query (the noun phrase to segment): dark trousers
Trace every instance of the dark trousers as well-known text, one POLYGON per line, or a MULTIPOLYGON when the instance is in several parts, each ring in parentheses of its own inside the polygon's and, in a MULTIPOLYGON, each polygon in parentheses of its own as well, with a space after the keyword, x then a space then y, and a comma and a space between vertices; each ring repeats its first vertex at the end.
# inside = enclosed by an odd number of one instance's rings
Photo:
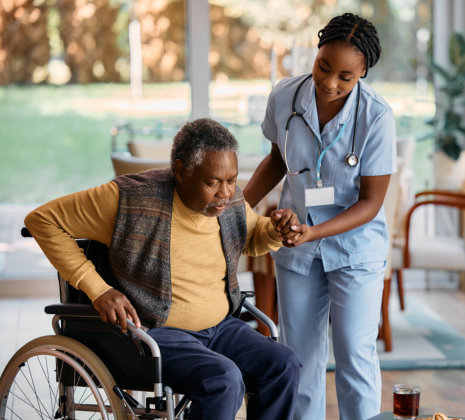
POLYGON ((216 326, 198 332, 166 327, 152 329, 147 332, 157 341, 162 355, 163 381, 172 387, 176 393, 187 395, 192 401, 188 420, 234 420, 243 400, 244 392, 252 392, 247 405, 247 419, 280 420, 292 419, 299 380, 300 363, 295 354, 290 348, 258 333, 242 321, 234 317, 229 316, 216 326))

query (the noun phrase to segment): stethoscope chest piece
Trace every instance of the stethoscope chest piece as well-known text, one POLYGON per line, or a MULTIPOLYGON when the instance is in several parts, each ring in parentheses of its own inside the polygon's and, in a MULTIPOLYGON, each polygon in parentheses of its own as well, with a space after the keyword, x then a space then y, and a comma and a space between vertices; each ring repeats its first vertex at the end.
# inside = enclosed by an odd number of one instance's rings
POLYGON ((351 153, 346 156, 346 160, 347 164, 351 167, 356 167, 359 161, 359 160, 358 156, 354 153, 351 153))

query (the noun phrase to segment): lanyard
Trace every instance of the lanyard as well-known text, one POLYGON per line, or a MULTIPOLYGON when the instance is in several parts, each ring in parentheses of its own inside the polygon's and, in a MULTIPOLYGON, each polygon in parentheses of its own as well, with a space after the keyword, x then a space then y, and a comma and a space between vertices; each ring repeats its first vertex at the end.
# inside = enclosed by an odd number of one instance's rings
MULTIPOLYGON (((338 142, 345 130, 346 124, 348 123, 344 123, 335 139, 325 148, 322 150, 317 160, 316 167, 316 175, 317 185, 318 187, 322 187, 322 182, 320 177, 320 173, 322 160, 327 150, 328 150, 334 145, 338 142)), ((316 138, 314 135, 315 141, 316 142, 317 142, 316 138)))

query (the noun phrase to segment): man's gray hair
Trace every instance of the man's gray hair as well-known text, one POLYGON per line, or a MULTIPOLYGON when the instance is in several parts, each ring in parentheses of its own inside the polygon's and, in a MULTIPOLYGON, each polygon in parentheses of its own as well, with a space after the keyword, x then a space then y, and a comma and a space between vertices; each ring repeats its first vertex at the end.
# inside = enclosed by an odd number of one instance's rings
POLYGON ((237 152, 239 146, 235 137, 223 126, 219 123, 211 119, 203 118, 186 123, 175 136, 171 153, 171 166, 174 172, 174 165, 176 160, 179 159, 187 169, 191 169, 202 164, 205 156, 205 151, 212 151, 217 152, 228 151, 237 152))

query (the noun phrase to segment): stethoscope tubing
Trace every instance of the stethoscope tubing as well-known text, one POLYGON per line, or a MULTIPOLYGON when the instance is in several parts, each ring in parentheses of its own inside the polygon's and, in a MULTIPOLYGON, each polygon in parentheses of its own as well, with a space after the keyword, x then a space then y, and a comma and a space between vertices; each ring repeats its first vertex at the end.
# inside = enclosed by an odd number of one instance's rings
MULTIPOLYGON (((307 171, 310 171, 310 168, 305 168, 297 172, 291 172, 287 162, 287 146, 288 134, 291 122, 294 117, 300 117, 311 133, 313 132, 302 113, 297 112, 296 107, 296 103, 300 90, 308 79, 312 78, 312 74, 309 74, 300 82, 294 94, 292 101, 292 112, 286 122, 285 133, 284 156, 286 167, 289 174, 294 175, 300 174, 307 171)), ((355 153, 355 143, 359 110, 361 89, 359 80, 357 83, 357 94, 356 109, 353 133, 352 137, 351 152, 346 156, 346 160, 349 166, 353 167, 357 165, 359 160, 357 155, 355 153)), ((338 141, 345 128, 345 124, 337 137, 338 141)), ((320 153, 319 160, 320 164, 324 153, 320 153)))

